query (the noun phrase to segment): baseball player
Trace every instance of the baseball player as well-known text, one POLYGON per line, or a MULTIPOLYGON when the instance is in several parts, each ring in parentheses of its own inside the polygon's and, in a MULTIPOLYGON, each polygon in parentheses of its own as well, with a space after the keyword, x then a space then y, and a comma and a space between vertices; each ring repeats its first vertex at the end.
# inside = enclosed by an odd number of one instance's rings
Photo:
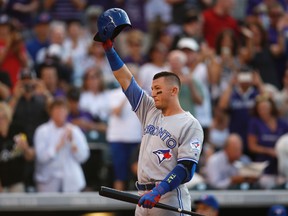
POLYGON ((202 148, 203 136, 203 131, 199 123, 190 113, 183 110, 179 103, 178 96, 181 84, 178 76, 170 72, 160 72, 154 76, 152 84, 152 97, 148 96, 138 85, 129 70, 120 58, 114 49, 112 41, 108 39, 103 45, 107 57, 115 77, 121 85, 126 96, 141 122, 143 129, 143 135, 140 150, 138 164, 138 181, 136 185, 141 196, 135 214, 136 216, 151 215, 163 216, 172 215, 182 215, 179 213, 175 213, 157 208, 153 208, 161 198, 161 202, 175 207, 187 210, 191 210, 191 201, 189 192, 184 183, 189 181, 192 177, 196 168, 202 148))

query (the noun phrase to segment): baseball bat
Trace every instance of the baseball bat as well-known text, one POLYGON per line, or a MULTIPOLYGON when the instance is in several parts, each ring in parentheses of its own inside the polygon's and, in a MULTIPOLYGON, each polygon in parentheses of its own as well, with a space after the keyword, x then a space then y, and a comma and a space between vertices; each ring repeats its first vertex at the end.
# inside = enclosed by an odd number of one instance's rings
MULTIPOLYGON (((108 187, 102 186, 99 192, 99 195, 114 199, 120 200, 126 202, 132 203, 137 205, 140 198, 140 196, 125 192, 113 189, 108 187)), ((158 203, 154 206, 158 208, 159 208, 176 212, 190 215, 195 216, 203 216, 203 215, 190 211, 184 210, 180 208, 178 208, 161 203, 158 203)))

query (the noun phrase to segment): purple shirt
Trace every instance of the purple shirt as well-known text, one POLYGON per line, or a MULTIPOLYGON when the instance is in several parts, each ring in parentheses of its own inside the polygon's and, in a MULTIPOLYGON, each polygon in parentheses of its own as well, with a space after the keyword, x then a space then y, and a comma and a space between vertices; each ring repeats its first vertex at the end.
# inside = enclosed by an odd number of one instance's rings
MULTIPOLYGON (((90 113, 83 111, 79 111, 79 113, 75 114, 70 113, 67 118, 68 121, 71 122, 75 119, 83 119, 87 121, 87 122, 91 122, 94 121, 93 117, 90 113)), ((80 129, 84 132, 88 132, 86 131, 82 128, 80 129)))
MULTIPOLYGON (((254 11, 253 11, 255 8, 256 7, 261 3, 263 3, 263 0, 248 0, 246 8, 246 15, 252 15, 254 11)), ((278 3, 280 3, 286 12, 288 7, 287 5, 287 1, 285 0, 278 0, 278 3)))
MULTIPOLYGON (((288 132, 288 125, 284 122, 278 119, 277 122, 277 127, 275 131, 271 131, 271 129, 267 126, 265 122, 258 118, 252 118, 250 122, 249 123, 249 131, 248 133, 257 137, 257 143, 263 147, 274 148, 275 146, 276 141, 278 140, 280 136, 288 132)), ((264 154, 255 154, 254 162, 255 161, 260 162, 267 161, 270 163, 269 164, 265 171, 266 174, 277 174, 277 159, 268 155, 264 154)))
POLYGON ((252 87, 244 94, 239 93, 238 89, 234 88, 230 98, 230 102, 229 107, 230 114, 229 131, 232 133, 236 133, 240 135, 243 141, 244 145, 244 153, 247 153, 247 138, 248 124, 250 119, 250 115, 249 113, 251 108, 254 106, 255 102, 255 97, 259 94, 257 89, 254 87, 252 87))

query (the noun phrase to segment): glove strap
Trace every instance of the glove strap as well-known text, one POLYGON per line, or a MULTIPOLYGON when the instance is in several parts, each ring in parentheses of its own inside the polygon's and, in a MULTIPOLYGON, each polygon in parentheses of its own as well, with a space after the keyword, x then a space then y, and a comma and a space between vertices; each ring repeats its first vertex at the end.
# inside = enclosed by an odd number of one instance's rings
POLYGON ((124 63, 121 59, 117 53, 114 48, 112 48, 110 49, 105 51, 107 58, 111 67, 112 71, 115 71, 121 68, 122 66, 123 68, 124 63))

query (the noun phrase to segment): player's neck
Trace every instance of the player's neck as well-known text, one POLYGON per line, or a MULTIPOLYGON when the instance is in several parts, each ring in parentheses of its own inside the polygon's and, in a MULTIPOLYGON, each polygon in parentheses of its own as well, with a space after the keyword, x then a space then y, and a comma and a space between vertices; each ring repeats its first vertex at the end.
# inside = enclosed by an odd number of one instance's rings
POLYGON ((165 116, 170 116, 186 112, 181 108, 182 107, 178 104, 174 104, 176 105, 172 105, 164 109, 162 109, 162 114, 165 116))

